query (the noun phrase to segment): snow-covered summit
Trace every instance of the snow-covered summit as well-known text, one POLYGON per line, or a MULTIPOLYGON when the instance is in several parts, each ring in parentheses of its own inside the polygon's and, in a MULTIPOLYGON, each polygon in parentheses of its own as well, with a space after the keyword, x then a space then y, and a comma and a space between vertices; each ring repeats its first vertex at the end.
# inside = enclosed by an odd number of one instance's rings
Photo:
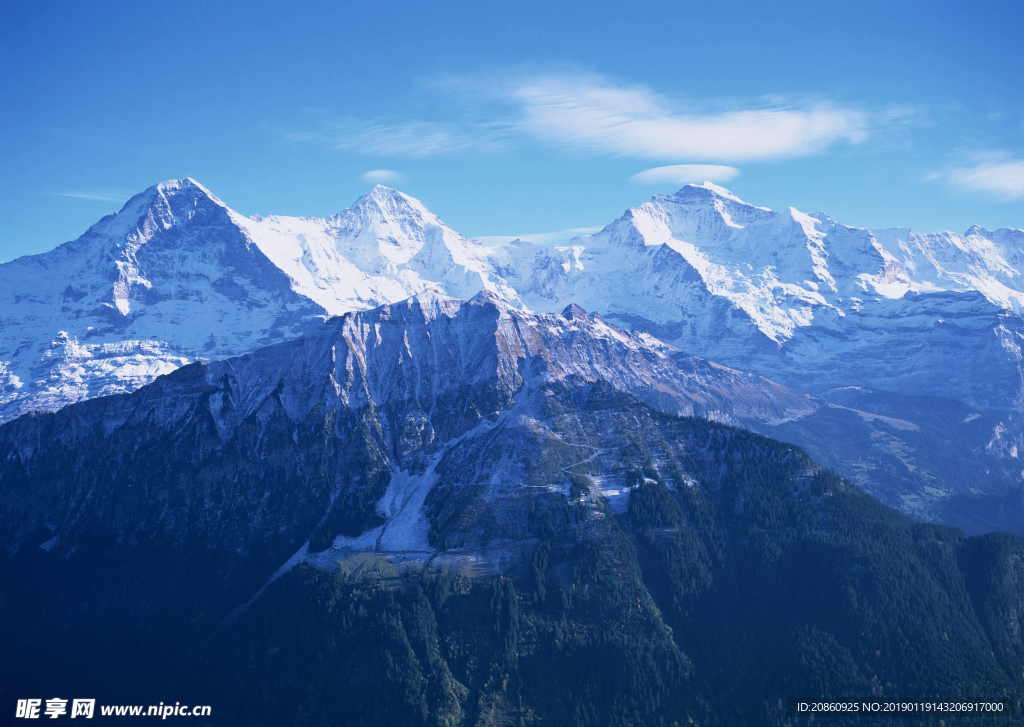
POLYGON ((426 245, 428 228, 445 229, 446 225, 417 200, 385 186, 377 185, 369 193, 358 199, 353 206, 327 219, 337 237, 345 237, 354 249, 360 251, 375 249, 381 258, 397 265, 408 263, 426 245))
POLYGON ((219 208, 226 211, 227 206, 202 185, 189 177, 159 183, 132 197, 118 213, 104 217, 89 230, 84 237, 112 237, 119 242, 121 237, 132 237, 137 241, 144 241, 157 227, 166 229, 190 220, 193 216, 219 208))
POLYGON ((0 267, 0 420, 30 409, 52 409, 79 399, 131 390, 198 357, 222 357, 297 335, 326 313, 319 305, 293 291, 286 275, 263 254, 234 222, 235 214, 200 184, 188 178, 160 183, 131 198, 117 214, 104 217, 80 238, 47 253, 19 258, 0 267))
POLYGON ((334 315, 407 298, 424 290, 435 289, 459 298, 469 298, 480 290, 490 290, 512 300, 516 293, 491 271, 484 246, 461 235, 428 210, 420 201, 380 184, 347 209, 323 219, 287 217, 233 218, 246 234, 291 280, 293 288, 334 315))

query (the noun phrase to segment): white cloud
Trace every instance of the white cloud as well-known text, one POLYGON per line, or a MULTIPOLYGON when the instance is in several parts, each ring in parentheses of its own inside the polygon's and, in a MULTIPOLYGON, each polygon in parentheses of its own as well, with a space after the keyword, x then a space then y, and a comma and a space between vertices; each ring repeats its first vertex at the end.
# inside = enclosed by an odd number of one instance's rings
POLYGON ((518 104, 521 117, 517 126, 523 133, 573 151, 592 152, 659 160, 685 159, 725 161, 778 159, 818 154, 836 142, 859 143, 868 137, 869 121, 865 113, 823 102, 789 103, 779 100, 767 105, 747 104, 748 108, 715 113, 702 113, 682 107, 647 87, 618 85, 600 76, 542 76, 525 80, 510 91, 510 97, 518 104))
POLYGON ((478 242, 488 246, 494 246, 506 244, 518 239, 540 245, 556 245, 567 242, 573 238, 582 235, 588 235, 600 231, 602 227, 582 227, 543 233, 531 233, 515 235, 501 235, 483 236, 475 238, 478 242))
POLYGON ((406 181, 406 176, 399 172, 391 170, 380 169, 378 170, 372 170, 365 172, 362 176, 365 181, 376 184, 389 183, 401 183, 406 181))
POLYGON ((676 161, 738 162, 791 158, 819 154, 837 143, 860 144, 877 128, 905 123, 909 110, 891 110, 871 113, 823 100, 773 98, 751 99, 709 111, 706 105, 682 103, 645 86, 620 83, 589 73, 527 74, 504 73, 487 76, 463 76, 438 79, 424 87, 437 98, 435 106, 451 114, 447 121, 361 119, 351 118, 323 122, 314 130, 288 132, 283 135, 293 141, 327 146, 341 151, 375 155, 424 157, 466 152, 491 152, 504 150, 530 142, 539 142, 573 153, 613 155, 668 163, 676 161))
POLYGON ((700 183, 705 181, 718 182, 728 182, 740 174, 739 170, 731 166, 711 165, 684 164, 651 168, 630 177, 630 181, 637 184, 667 184, 684 185, 690 183, 700 183))
POLYGON ((1007 201, 1024 198, 1024 160, 1014 159, 1004 152, 993 152, 973 156, 971 164, 950 169, 943 173, 928 175, 928 179, 942 178, 953 185, 965 190, 989 193, 1002 200, 1007 201))
POLYGON ((97 191, 65 192, 57 192, 47 193, 53 196, 99 201, 123 203, 131 196, 126 194, 112 191, 105 191, 99 190, 97 191))

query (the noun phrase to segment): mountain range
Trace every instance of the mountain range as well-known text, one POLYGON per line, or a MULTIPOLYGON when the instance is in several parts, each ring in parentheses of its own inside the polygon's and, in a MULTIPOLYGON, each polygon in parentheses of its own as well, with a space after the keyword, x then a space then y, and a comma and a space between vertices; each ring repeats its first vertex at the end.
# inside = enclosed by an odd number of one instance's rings
POLYGON ((237 355, 306 331, 311 320, 399 301, 428 289, 463 300, 487 290, 528 311, 559 312, 572 302, 629 328, 647 331, 691 354, 762 375, 809 394, 852 385, 887 391, 952 398, 985 409, 1015 408, 1021 400, 1020 315, 1023 299, 1024 231, 1009 229, 921 235, 907 229, 876 230, 846 227, 821 213, 775 212, 747 204, 710 182, 653 198, 596 233, 554 248, 520 241, 489 247, 463 237, 414 199, 380 185, 337 216, 318 218, 240 216, 192 179, 164 182, 132 198, 118 214, 104 218, 78 239, 52 251, 0 264, 0 367, 3 420, 32 409, 51 410, 71 401, 132 389, 188 361, 237 355))
POLYGON ((797 393, 816 395, 800 416, 761 417, 747 425, 797 443, 883 499, 917 516, 975 529, 1018 528, 1021 433, 1021 273, 1024 232, 1010 229, 921 235, 907 229, 875 230, 843 226, 824 215, 756 208, 710 182, 653 198, 595 233, 555 247, 522 242, 487 247, 456 232, 414 199, 380 185, 339 214, 326 218, 242 217, 191 178, 156 184, 89 229, 83 236, 52 251, 0 264, 0 422, 30 411, 53 411, 71 402, 130 391, 190 362, 237 356, 311 332, 332 316, 398 302, 427 291, 465 300, 483 292, 524 313, 556 313, 576 304, 692 365, 693 356, 777 382, 797 393), (970 467, 950 467, 943 453, 966 441, 959 458, 970 467), (962 497, 986 498, 965 511, 962 497))

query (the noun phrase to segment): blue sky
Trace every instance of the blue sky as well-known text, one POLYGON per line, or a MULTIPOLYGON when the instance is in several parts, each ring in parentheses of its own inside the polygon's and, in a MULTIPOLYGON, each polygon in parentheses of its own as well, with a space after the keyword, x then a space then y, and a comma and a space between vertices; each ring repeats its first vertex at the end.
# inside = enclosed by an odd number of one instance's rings
POLYGON ((708 177, 757 206, 822 211, 849 225, 963 231, 971 225, 1024 227, 1024 10, 1021 3, 789 3, 739 2, 424 3, 184 2, 169 3, 5 3, 0 19, 0 260, 42 251, 75 237, 138 191, 164 179, 191 175, 243 214, 328 215, 349 205, 378 180, 412 194, 468 237, 529 235, 552 241, 607 222, 653 195, 708 177))

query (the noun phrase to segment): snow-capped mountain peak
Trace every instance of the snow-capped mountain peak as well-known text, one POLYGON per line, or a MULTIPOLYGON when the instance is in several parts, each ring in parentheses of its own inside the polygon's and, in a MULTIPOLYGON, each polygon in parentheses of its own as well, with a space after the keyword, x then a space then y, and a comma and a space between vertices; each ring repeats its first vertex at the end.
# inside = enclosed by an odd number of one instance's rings
POLYGON ((81 239, 102 237, 113 240, 119 244, 129 239, 138 243, 145 243, 156 229, 167 229, 192 219, 197 214, 216 210, 227 211, 226 205, 202 185, 190 178, 164 181, 147 189, 128 200, 119 212, 105 217, 91 227, 81 239))
MULTIPOLYGON (((701 186, 701 187, 710 191, 715 194, 715 196, 728 199, 743 204, 742 200, 730 191, 709 181, 705 181, 701 186)), ((688 186, 698 186, 696 185, 685 185, 688 186)))
POLYGON ((415 198, 379 184, 350 207, 325 219, 284 217, 246 218, 236 215, 235 220, 250 240, 290 278, 293 289, 320 305, 333 315, 405 299, 425 290, 437 290, 465 300, 481 290, 490 290, 514 301, 516 293, 492 272, 484 246, 456 232, 415 198))
POLYGON ((357 200, 350 209, 359 210, 370 208, 375 208, 382 212, 400 215, 409 214, 413 209, 419 215, 437 220, 436 216, 432 213, 418 200, 395 189, 378 183, 368 192, 357 200))
POLYGON ((54 409, 72 401, 131 390, 198 357, 221 357, 298 335, 326 313, 320 306, 290 289, 287 277, 246 236, 236 221, 237 215, 197 182, 188 178, 160 183, 131 198, 118 213, 104 218, 79 238, 45 254, 23 257, 0 267, 0 420, 31 409, 54 409))
POLYGON ((427 209, 421 202, 398 191, 378 184, 351 207, 327 219, 337 241, 344 241, 348 243, 344 251, 347 255, 365 258, 374 251, 384 260, 397 265, 406 264, 423 249, 432 233, 439 232, 443 235, 448 231, 452 237, 459 236, 427 209))

